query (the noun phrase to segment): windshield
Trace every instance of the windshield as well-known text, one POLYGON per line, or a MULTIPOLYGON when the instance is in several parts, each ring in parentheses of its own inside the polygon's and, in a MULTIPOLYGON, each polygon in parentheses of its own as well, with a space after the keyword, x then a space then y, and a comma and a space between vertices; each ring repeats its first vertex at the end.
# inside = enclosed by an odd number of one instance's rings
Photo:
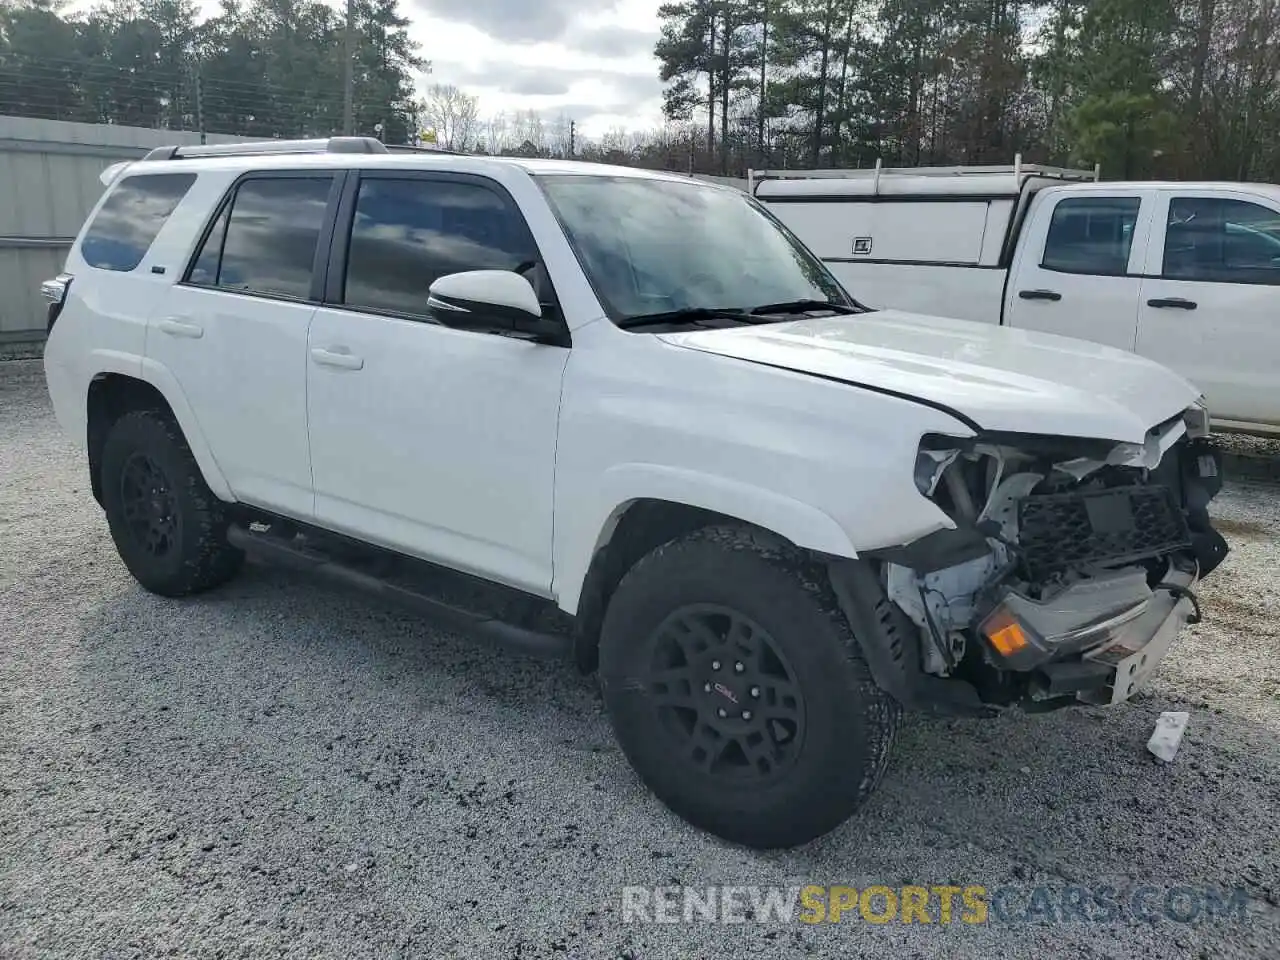
POLYGON ((697 183, 622 176, 559 175, 539 178, 592 286, 613 321, 689 309, 750 310, 761 305, 813 300, 848 307, 851 303, 829 271, 780 225, 740 192, 697 183))

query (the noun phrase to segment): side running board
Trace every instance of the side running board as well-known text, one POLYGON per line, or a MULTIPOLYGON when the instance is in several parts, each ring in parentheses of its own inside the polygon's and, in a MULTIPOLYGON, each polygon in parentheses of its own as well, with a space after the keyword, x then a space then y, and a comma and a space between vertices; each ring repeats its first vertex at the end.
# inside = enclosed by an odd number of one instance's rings
POLYGON ((469 633, 513 652, 546 659, 571 659, 573 650, 572 635, 539 631, 446 602, 417 587, 359 569, 355 563, 327 555, 322 546, 311 546, 298 537, 286 538, 268 532, 262 533, 234 524, 228 531, 229 542, 249 555, 274 565, 285 566, 322 577, 333 582, 360 589, 378 598, 424 614, 462 632, 469 633))

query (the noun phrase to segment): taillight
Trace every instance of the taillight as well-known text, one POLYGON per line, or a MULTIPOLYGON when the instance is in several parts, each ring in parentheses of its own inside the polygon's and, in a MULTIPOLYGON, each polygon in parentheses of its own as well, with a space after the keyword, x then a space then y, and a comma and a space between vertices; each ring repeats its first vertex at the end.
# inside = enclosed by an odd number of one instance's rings
POLYGON ((69 274, 64 273, 51 280, 44 281, 41 285, 41 293, 43 297, 49 304, 47 314, 47 331, 51 331, 66 300, 73 277, 69 274))

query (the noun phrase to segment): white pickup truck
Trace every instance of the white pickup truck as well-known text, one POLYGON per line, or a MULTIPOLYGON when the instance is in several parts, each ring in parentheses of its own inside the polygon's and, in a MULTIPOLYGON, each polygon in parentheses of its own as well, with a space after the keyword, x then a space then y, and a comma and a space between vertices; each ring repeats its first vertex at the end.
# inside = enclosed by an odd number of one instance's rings
POLYGON ((1027 165, 1013 166, 752 172, 749 190, 827 264, 854 298, 870 307, 963 318, 1081 338, 1135 352, 1174 369, 1204 390, 1216 429, 1280 434, 1280 256, 1280 187, 1262 184, 1098 182, 1098 172, 1027 165))

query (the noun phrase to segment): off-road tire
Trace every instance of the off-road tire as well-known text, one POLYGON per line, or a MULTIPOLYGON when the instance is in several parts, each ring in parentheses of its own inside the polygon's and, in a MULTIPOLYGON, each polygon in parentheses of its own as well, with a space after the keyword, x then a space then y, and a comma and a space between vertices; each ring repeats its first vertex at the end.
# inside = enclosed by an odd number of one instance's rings
POLYGON ((832 593, 824 571, 800 551, 748 527, 708 527, 657 548, 634 566, 611 597, 602 628, 599 669, 604 701, 622 749, 643 781, 672 811, 694 825, 732 842, 763 849, 799 846, 830 831, 850 817, 877 786, 886 769, 900 718, 900 706, 873 682, 854 635, 832 593), (788 663, 804 706, 803 737, 789 767, 767 783, 734 781, 702 769, 673 743, 672 724, 659 718, 660 705, 649 681, 662 625, 692 604, 732 609, 762 628, 788 663))
POLYGON ((137 410, 124 414, 110 427, 103 446, 100 466, 104 508, 110 531, 120 557, 131 574, 148 591, 168 597, 180 597, 209 590, 231 579, 240 569, 245 555, 226 541, 229 520, 225 504, 211 493, 177 423, 167 413, 156 410, 137 410), (140 462, 151 463, 159 475, 173 532, 168 548, 159 554, 149 551, 126 515, 125 471, 140 462))

